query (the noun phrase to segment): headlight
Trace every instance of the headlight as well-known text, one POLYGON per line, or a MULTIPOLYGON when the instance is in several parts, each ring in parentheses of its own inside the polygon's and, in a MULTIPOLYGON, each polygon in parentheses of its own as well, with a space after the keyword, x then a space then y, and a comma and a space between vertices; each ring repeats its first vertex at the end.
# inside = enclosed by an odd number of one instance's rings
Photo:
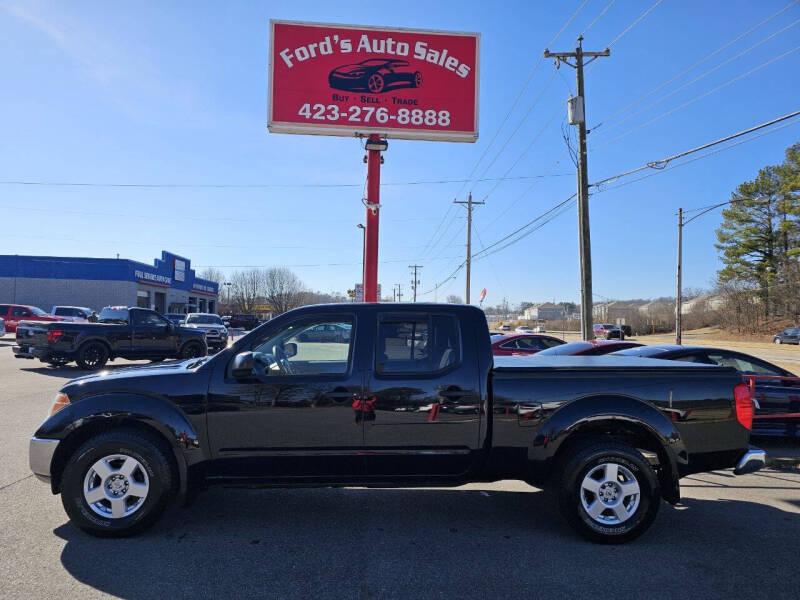
POLYGON ((56 396, 47 418, 52 416, 61 410, 69 405, 70 400, 67 394, 60 391, 56 396))

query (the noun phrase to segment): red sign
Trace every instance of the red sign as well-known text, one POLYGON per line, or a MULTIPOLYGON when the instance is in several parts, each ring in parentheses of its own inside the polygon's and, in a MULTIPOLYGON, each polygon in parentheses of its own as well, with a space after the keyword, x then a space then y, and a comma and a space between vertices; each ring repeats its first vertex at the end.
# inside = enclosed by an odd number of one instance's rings
POLYGON ((349 136, 376 133, 389 138, 474 142, 478 134, 478 84, 479 34, 275 21, 271 21, 269 90, 269 132, 349 136))

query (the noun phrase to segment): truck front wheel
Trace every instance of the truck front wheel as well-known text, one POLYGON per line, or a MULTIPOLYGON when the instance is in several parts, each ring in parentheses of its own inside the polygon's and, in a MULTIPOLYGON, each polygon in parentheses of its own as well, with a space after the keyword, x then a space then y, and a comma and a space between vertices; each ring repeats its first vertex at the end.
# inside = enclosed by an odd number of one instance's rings
POLYGON ((90 534, 103 537, 119 537, 133 535, 153 524, 164 511, 171 497, 174 480, 166 450, 158 440, 141 432, 121 429, 100 434, 86 441, 69 459, 63 473, 61 495, 64 508, 75 525, 90 534))
POLYGON ((581 447, 563 460, 557 492, 559 509, 570 525, 585 538, 595 542, 613 544, 624 543, 637 537, 646 531, 652 523, 658 511, 661 499, 658 479, 649 463, 636 449, 621 443, 603 442, 581 447))

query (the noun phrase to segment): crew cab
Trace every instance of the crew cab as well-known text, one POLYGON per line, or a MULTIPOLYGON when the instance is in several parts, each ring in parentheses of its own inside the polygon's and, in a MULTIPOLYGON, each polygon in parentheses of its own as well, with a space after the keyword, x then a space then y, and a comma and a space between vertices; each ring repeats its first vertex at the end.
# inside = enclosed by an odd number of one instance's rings
POLYGON ((162 360, 166 358, 190 358, 202 356, 208 353, 204 331, 175 326, 164 317, 153 310, 141 308, 107 307, 100 312, 97 323, 84 323, 68 322, 56 323, 20 322, 16 332, 16 344, 12 349, 16 358, 38 360, 55 365, 64 365, 75 360, 80 368, 91 370, 101 369, 108 361, 118 357, 134 360, 162 360))
POLYGON ((561 513, 576 530, 593 541, 620 543, 644 533, 655 517, 662 498, 673 504, 680 500, 679 478, 697 472, 735 467, 734 474, 753 472, 764 464, 764 451, 748 447, 754 407, 749 389, 735 369, 629 357, 493 357, 485 314, 472 305, 347 303, 303 307, 274 318, 212 357, 100 373, 69 382, 59 390, 49 415, 30 441, 30 469, 59 495, 70 519, 83 530, 98 536, 132 535, 154 523, 173 499, 185 504, 202 486, 449 486, 511 478, 553 488, 561 513), (336 325, 351 330, 349 337, 327 342, 301 341, 303 334, 320 325, 336 325))
POLYGON ((0 304, 0 318, 4 319, 7 333, 12 333, 16 332, 17 324, 21 321, 54 322, 57 321, 64 321, 65 319, 59 316, 51 315, 36 306, 13 304, 0 304))

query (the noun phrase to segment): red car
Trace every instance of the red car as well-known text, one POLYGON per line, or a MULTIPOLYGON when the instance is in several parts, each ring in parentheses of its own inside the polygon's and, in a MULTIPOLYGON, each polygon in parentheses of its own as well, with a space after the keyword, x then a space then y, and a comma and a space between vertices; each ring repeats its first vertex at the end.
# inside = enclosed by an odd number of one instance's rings
POLYGON ((16 333, 17 325, 18 321, 65 321, 63 317, 51 315, 39 308, 34 306, 11 304, 0 304, 0 318, 5 319, 6 332, 11 333, 16 333))
POLYGON ((567 355, 579 355, 584 356, 609 354, 617 351, 635 347, 642 346, 642 344, 628 341, 610 340, 592 340, 590 341, 580 341, 568 343, 548 349, 539 353, 539 356, 550 355, 558 355, 562 356, 567 355))
POLYGON ((528 355, 537 353, 543 350, 556 347, 565 344, 563 340, 550 336, 535 334, 527 334, 514 333, 496 336, 491 337, 493 355, 498 356, 521 355, 528 355))

